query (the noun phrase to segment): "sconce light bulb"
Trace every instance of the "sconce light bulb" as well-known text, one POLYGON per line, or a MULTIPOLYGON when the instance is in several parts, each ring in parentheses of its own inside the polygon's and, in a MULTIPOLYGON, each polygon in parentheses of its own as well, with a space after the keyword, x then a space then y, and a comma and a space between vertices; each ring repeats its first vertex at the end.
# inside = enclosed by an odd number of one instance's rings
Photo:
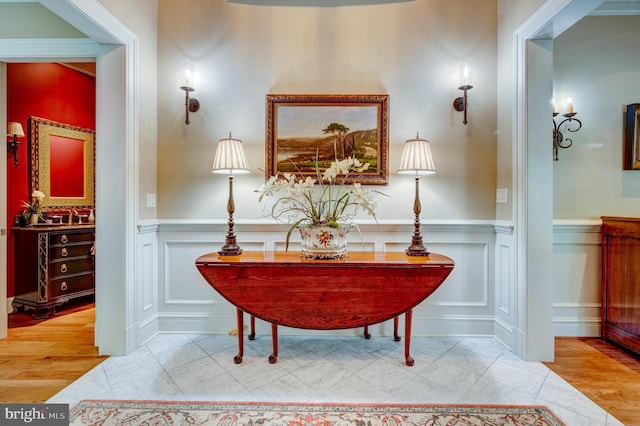
POLYGON ((184 73, 184 86, 189 87, 193 87, 193 77, 192 72, 191 70, 187 68, 184 73))
POLYGON ((567 100, 567 113, 570 114, 574 113, 574 108, 573 101, 571 97, 568 97, 567 100))

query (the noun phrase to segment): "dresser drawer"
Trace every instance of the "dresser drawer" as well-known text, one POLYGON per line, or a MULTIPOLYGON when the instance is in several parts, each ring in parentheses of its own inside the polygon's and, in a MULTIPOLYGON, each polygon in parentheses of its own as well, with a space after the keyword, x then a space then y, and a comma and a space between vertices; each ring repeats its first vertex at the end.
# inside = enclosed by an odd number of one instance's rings
POLYGON ((49 236, 49 245, 62 245, 80 242, 92 242, 94 238, 94 232, 61 232, 59 233, 51 233, 49 236))
POLYGON ((91 248, 93 244, 91 241, 86 243, 76 244, 71 245, 59 246, 49 246, 49 256, 52 261, 65 259, 66 258, 82 257, 90 255, 91 248))
POLYGON ((48 285, 49 296, 49 300, 59 297, 64 296, 83 291, 88 292, 94 292, 94 273, 82 275, 71 277, 51 280, 48 285))
POLYGON ((94 263, 92 258, 87 258, 81 259, 70 260, 60 259, 50 262, 48 266, 48 275, 49 279, 56 279, 80 273, 91 272, 94 270, 94 263))

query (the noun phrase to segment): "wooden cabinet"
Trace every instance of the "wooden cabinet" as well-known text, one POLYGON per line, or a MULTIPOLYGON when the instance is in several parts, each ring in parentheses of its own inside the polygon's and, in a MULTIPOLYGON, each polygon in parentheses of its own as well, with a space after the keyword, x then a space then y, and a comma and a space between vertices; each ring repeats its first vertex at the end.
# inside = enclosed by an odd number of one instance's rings
POLYGON ((95 238, 95 226, 77 225, 75 226, 38 226, 22 228, 14 228, 14 259, 15 270, 14 293, 15 297, 13 303, 15 307, 34 309, 33 318, 46 318, 55 314, 55 307, 75 298, 95 294, 94 246, 95 238))
POLYGON ((640 218, 602 217, 602 338, 614 342, 640 355, 640 218))

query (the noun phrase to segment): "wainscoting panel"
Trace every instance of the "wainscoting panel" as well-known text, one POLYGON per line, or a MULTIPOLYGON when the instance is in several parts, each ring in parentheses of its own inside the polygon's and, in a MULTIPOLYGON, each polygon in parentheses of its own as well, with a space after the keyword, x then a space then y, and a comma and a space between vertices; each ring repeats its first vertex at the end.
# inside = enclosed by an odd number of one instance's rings
POLYGON ((514 285, 515 281, 513 227, 508 225, 495 225, 496 236, 495 251, 496 249, 495 262, 495 296, 496 302, 494 335, 509 348, 514 348, 517 343, 516 320, 516 302, 517 290, 514 285))
POLYGON ((596 337, 600 336, 601 302, 601 240, 600 221, 556 221, 554 225, 554 304, 553 308, 554 316, 554 332, 556 336, 581 336, 596 337))
MULTIPOLYGON (((427 300, 413 310, 413 335, 494 335, 508 347, 513 348, 522 337, 516 323, 518 290, 515 286, 514 234, 512 224, 486 221, 447 222, 423 224, 421 230, 427 250, 451 257, 456 263, 455 269, 442 286, 427 300)), ((236 331, 235 308, 207 284, 195 267, 195 260, 201 255, 219 250, 223 246, 227 228, 226 222, 159 221, 147 222, 139 227, 139 260, 143 264, 136 304, 139 344, 157 332, 232 333, 236 331)), ((600 331, 600 221, 583 222, 565 221, 554 223, 554 331, 556 335, 597 336, 600 331)), ((410 242, 413 229, 412 222, 386 222, 379 224, 370 223, 359 226, 361 231, 350 235, 349 248, 354 251, 404 251, 410 242)), ((239 243, 245 251, 284 250, 287 226, 268 222, 236 223, 235 228, 239 243)), ((363 330, 317 331, 282 328, 281 334, 315 334, 360 335, 363 330)), ((374 335, 392 336, 392 320, 370 327, 374 335)), ((270 334, 269 326, 259 319, 256 324, 258 334, 270 334)), ((299 251, 299 237, 293 233, 289 250, 299 251)))
MULTIPOLYGON (((422 226, 428 250, 450 256, 456 263, 456 267, 445 283, 431 298, 414 309, 413 330, 414 335, 489 335, 493 333, 493 260, 494 232, 491 223, 485 222, 432 224, 422 226)), ((195 267, 195 260, 203 254, 218 251, 224 243, 226 223, 162 222, 158 226, 158 272, 158 321, 160 331, 226 333, 235 331, 235 308, 207 284, 195 267)), ((354 251, 404 251, 410 242, 413 228, 411 223, 361 224, 360 231, 350 234, 350 249, 354 251)), ((245 251, 284 250, 287 226, 269 223, 252 223, 235 225, 238 242, 245 251)), ((372 327, 372 332, 392 336, 392 320, 372 327)), ((359 335, 363 330, 322 331, 323 334, 359 335)), ((315 331, 282 328, 282 334, 321 333, 315 331)), ((270 332, 268 325, 258 319, 256 332, 266 334, 270 332)), ((298 236, 293 233, 289 251, 299 251, 298 236)))
POLYGON ((157 320, 158 312, 158 252, 157 233, 155 229, 147 230, 139 234, 136 255, 140 266, 137 270, 137 275, 136 280, 138 284, 135 288, 135 327, 132 331, 134 342, 142 343, 150 339, 159 332, 159 325, 157 320))

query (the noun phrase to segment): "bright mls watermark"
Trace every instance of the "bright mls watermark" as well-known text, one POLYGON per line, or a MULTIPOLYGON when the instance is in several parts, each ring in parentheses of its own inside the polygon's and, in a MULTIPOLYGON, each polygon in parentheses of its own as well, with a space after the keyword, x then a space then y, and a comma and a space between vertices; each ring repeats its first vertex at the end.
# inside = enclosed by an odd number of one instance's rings
POLYGON ((0 424, 4 426, 17 425, 52 426, 67 426, 69 423, 69 404, 0 404, 0 424))

